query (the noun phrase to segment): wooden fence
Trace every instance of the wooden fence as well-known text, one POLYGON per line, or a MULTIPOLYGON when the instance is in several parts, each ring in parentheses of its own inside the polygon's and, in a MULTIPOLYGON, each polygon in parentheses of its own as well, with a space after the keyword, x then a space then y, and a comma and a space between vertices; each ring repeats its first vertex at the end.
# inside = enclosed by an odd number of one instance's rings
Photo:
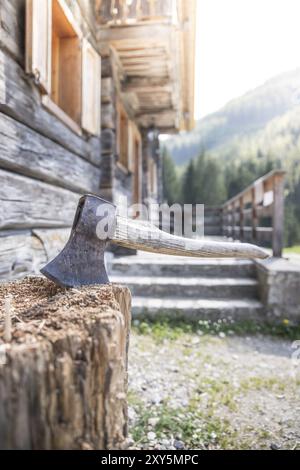
POLYGON ((277 257, 281 257, 283 244, 284 206, 284 181, 285 171, 281 170, 274 170, 258 179, 244 190, 226 202, 222 207, 222 229, 223 235, 244 241, 254 242, 259 245, 271 244, 273 251, 273 256, 277 257))

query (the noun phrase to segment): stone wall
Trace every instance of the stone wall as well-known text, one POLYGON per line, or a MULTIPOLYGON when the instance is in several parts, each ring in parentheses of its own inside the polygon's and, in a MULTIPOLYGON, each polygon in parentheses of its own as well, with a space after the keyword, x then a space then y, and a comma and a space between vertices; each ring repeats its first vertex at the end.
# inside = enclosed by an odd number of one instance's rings
POLYGON ((281 321, 286 319, 294 321, 296 323, 300 323, 300 263, 298 263, 278 258, 272 258, 256 263, 257 269, 257 275, 259 283, 260 297, 265 307, 265 314, 267 318, 281 321))

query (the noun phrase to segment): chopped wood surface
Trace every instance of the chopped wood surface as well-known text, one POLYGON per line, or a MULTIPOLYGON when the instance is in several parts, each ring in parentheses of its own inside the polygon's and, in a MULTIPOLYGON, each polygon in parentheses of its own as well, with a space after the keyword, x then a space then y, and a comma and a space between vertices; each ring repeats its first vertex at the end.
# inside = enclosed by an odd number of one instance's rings
MULTIPOLYGON (((1 321, 4 317, 4 300, 6 296, 11 295, 13 330, 12 341, 17 343, 26 341, 27 334, 36 338, 44 338, 53 339, 66 334, 66 327, 68 332, 80 332, 81 328, 86 325, 87 320, 92 321, 112 314, 116 315, 120 308, 114 293, 116 288, 112 285, 92 286, 75 289, 65 289, 42 277, 27 277, 23 280, 0 284, 0 299, 2 300, 1 321)), ((0 341, 3 342, 3 322, 0 327, 0 341)))

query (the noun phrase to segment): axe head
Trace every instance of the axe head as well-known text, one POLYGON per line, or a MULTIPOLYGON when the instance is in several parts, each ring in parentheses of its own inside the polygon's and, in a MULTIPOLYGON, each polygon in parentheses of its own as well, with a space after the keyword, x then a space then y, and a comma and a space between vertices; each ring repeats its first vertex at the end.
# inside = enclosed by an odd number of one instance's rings
POLYGON ((93 195, 86 195, 80 198, 69 240, 61 252, 49 263, 45 267, 41 269, 41 273, 57 284, 63 287, 73 287, 86 285, 105 284, 109 282, 104 261, 104 254, 105 248, 110 238, 113 234, 115 230, 116 216, 116 207, 111 203, 93 195))

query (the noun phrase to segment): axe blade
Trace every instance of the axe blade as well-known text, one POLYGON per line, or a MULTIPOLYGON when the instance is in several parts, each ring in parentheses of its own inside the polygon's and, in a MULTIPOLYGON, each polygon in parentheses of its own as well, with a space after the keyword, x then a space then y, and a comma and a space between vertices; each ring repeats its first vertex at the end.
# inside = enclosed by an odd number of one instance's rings
POLYGON ((86 285, 105 284, 109 282, 105 267, 104 256, 105 249, 110 237, 114 231, 114 226, 116 207, 111 203, 93 195, 85 195, 80 199, 69 239, 62 251, 50 262, 46 266, 41 269, 41 273, 57 284, 63 287, 73 287, 86 285), (101 234, 97 233, 97 223, 105 216, 111 223, 107 225, 108 230, 101 239, 101 234))

